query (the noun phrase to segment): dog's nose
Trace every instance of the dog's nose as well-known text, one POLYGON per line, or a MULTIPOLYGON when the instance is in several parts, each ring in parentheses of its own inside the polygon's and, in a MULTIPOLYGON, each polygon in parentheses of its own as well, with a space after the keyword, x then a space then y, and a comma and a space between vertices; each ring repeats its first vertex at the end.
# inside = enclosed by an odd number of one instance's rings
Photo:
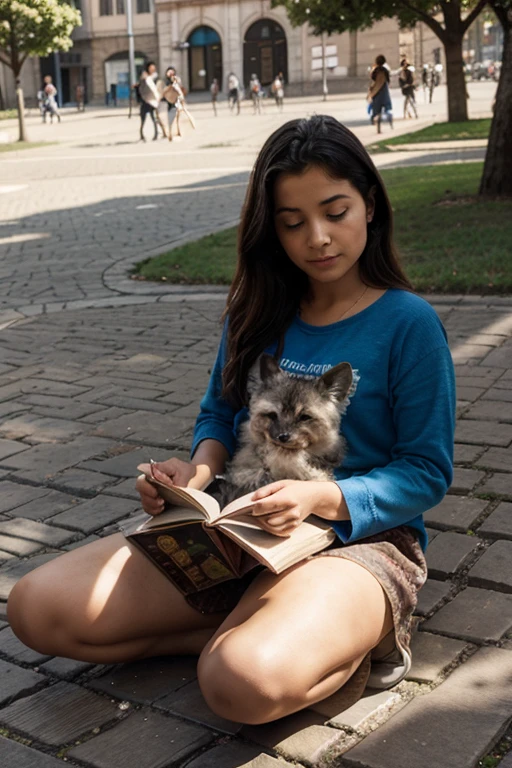
POLYGON ((290 434, 288 433, 282 433, 278 435, 278 440, 283 443, 284 443, 288 442, 290 438, 290 434))

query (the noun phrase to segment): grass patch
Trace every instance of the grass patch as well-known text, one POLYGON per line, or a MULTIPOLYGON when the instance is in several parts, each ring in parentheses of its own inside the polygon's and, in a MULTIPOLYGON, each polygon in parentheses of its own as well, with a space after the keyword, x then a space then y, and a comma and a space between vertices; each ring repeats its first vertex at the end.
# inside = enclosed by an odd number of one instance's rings
POLYGON ((43 146, 48 146, 56 142, 14 142, 0 143, 0 153, 5 152, 9 152, 37 148, 43 146))
POLYGON ((487 139, 489 135, 491 122, 491 118, 477 119, 459 123, 455 122, 436 123, 419 130, 382 140, 367 146, 367 149, 372 152, 387 151, 387 146, 399 146, 407 144, 414 144, 422 142, 430 142, 477 139, 487 139))
MULTIPOLYGON (((512 237, 511 202, 503 201, 480 202, 475 198, 482 170, 482 163, 469 163, 383 170, 383 174, 395 213, 395 233, 405 269, 416 290, 423 292, 468 293, 512 293, 512 271, 510 267, 510 244, 512 237)), ((139 263, 134 270, 134 277, 183 284, 229 284, 233 276, 236 257, 236 228, 231 228, 187 244, 159 256, 139 263)))
POLYGON ((0 110, 0 120, 4 120, 16 118, 17 116, 17 110, 15 109, 8 109, 4 110, 0 110))

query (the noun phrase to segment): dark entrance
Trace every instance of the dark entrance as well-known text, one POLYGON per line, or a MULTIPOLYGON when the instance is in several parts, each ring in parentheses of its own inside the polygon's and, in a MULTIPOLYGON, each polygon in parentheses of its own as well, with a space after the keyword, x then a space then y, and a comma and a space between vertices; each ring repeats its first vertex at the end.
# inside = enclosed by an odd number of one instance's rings
POLYGON ((286 83, 288 78, 287 67, 287 45, 285 33, 281 25, 271 19, 262 19, 251 25, 246 33, 244 41, 244 82, 247 87, 252 73, 256 73, 263 85, 269 85, 280 71, 283 75, 286 83))
POLYGON ((189 77, 189 86, 191 91, 203 91, 208 90, 213 78, 217 78, 220 88, 222 88, 222 47, 220 38, 217 32, 209 26, 200 26, 195 29, 188 38, 189 48, 188 55, 189 77))

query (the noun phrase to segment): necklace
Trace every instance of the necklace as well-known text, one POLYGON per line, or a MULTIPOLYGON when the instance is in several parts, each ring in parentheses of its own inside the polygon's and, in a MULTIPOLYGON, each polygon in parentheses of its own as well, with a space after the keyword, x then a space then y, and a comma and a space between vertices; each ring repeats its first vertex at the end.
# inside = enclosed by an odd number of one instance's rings
MULTIPOLYGON (((366 285, 360 295, 353 304, 350 305, 337 320, 332 322, 338 322, 342 320, 352 309, 358 305, 365 295, 368 289, 368 285, 366 285)), ((299 308, 298 314, 300 318, 303 312, 299 306, 299 308)))

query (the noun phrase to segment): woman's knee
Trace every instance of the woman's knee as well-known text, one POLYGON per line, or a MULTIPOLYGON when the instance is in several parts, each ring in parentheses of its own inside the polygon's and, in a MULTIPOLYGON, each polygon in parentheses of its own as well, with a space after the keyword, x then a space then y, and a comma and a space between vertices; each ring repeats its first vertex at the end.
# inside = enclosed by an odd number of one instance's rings
POLYGON ((46 588, 46 579, 39 580, 37 570, 26 575, 16 583, 11 592, 8 600, 7 609, 8 620, 13 631, 24 644, 45 653, 43 646, 46 644, 47 628, 50 623, 55 620, 56 604, 54 599, 55 595, 49 594, 46 588))
POLYGON ((305 693, 300 690, 300 682, 293 676, 289 676, 285 665, 278 662, 275 651, 270 650, 262 644, 258 646, 240 642, 234 633, 214 643, 209 643, 200 657, 198 665, 198 678, 200 687, 207 704, 216 714, 227 719, 248 724, 260 724, 277 718, 284 704, 293 701, 299 702, 305 693))

